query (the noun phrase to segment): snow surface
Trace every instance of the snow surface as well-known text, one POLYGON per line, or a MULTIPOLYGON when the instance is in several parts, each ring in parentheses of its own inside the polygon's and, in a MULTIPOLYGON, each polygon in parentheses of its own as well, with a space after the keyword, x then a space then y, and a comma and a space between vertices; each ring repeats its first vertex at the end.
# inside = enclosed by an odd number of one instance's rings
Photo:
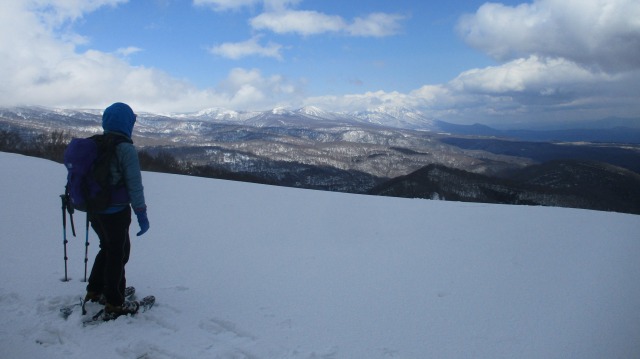
MULTIPOLYGON (((138 298, 152 293, 157 298, 157 306, 142 314, 84 328, 78 309, 66 321, 59 315, 59 306, 76 302, 84 293, 84 214, 75 215, 78 238, 68 237, 70 282, 62 282, 64 270, 60 198, 66 173, 63 166, 49 161, 0 152, 0 173, 2 233, 0 239, 0 358, 582 358, 639 358, 640 350, 640 216, 569 209, 492 205, 389 198, 322 192, 153 173, 143 173, 152 229, 142 237, 133 237, 131 260, 127 267, 129 284, 136 286, 138 298)), ((90 233, 89 266, 97 250, 96 234, 90 233)), ((135 221, 130 232, 139 230, 135 221)))

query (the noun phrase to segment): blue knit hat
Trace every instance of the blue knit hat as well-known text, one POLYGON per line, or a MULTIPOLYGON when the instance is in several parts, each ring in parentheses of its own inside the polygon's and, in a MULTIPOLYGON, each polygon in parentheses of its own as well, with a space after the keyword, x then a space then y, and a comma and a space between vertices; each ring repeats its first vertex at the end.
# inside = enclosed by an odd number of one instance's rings
POLYGON ((113 104, 105 109, 102 118, 102 126, 105 131, 112 132, 117 132, 125 135, 131 138, 134 125, 136 120, 136 116, 130 106, 126 104, 117 102, 113 104))

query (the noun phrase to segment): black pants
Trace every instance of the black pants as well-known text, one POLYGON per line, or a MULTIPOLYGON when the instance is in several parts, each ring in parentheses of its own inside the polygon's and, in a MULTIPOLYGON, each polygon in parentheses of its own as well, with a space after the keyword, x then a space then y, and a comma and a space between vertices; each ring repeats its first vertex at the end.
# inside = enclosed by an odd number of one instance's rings
POLYGON ((105 294, 104 295, 108 303, 114 305, 122 305, 124 302, 124 291, 126 287, 125 266, 129 259, 130 249, 129 227, 131 222, 131 209, 128 207, 121 211, 113 214, 90 214, 89 218, 91 226, 98 236, 100 243, 100 249, 95 259, 88 282, 87 291, 105 294))

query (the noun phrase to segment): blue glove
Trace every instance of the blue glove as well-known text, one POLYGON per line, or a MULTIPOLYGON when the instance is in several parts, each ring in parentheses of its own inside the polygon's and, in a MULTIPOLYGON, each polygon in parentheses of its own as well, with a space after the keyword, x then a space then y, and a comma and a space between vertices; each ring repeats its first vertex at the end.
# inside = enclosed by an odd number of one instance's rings
POLYGON ((149 220, 148 220, 146 208, 143 208, 139 209, 135 209, 134 211, 137 217, 138 222, 140 227, 140 231, 137 233, 137 237, 142 235, 148 231, 150 227, 149 220))

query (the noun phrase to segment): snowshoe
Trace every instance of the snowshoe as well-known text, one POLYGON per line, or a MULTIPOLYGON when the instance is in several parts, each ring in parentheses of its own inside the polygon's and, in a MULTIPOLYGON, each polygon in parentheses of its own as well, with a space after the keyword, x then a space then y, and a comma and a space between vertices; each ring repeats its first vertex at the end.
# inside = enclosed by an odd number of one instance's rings
MULTIPOLYGON (((86 303, 99 303, 104 305, 106 301, 103 295, 93 292, 88 292, 83 300, 81 297, 80 302, 64 306, 60 309, 60 313, 62 317, 66 320, 73 312, 76 307, 80 306, 82 309, 83 315, 87 315, 86 303)), ((126 287, 124 295, 126 299, 130 300, 134 298, 135 292, 135 287, 131 286, 130 287, 126 287)))
POLYGON ((109 304, 105 305, 105 308, 96 313, 94 316, 83 322, 84 326, 96 324, 102 322, 113 320, 123 315, 129 315, 134 316, 142 309, 143 312, 151 308, 155 303, 155 296, 148 296, 139 301, 127 301, 121 306, 113 306, 109 304))

